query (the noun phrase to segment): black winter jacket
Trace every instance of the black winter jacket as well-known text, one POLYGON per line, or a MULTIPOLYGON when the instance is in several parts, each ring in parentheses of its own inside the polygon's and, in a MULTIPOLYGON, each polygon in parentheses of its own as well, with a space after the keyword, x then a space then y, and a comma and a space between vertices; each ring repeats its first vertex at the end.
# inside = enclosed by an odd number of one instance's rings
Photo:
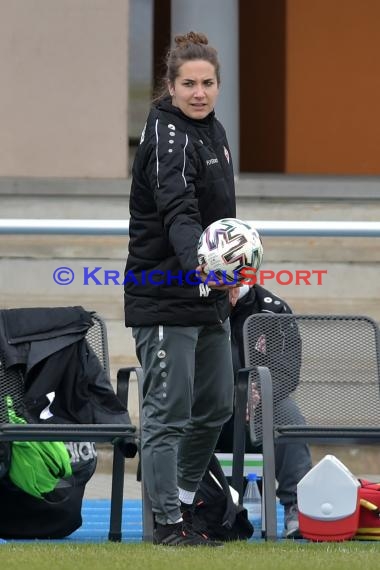
MULTIPOLYGON (((85 336, 93 322, 90 314, 81 307, 63 307, 61 308, 33 308, 0 310, 0 350, 5 369, 19 370, 23 376, 24 392, 21 408, 16 407, 16 412, 30 422, 40 422, 40 413, 48 407, 51 416, 50 423, 113 423, 118 424, 131 423, 128 412, 117 397, 108 377, 95 354, 86 341, 85 336), (50 404, 47 394, 55 392, 54 401, 50 404)), ((0 421, 4 421, 4 404, 0 400, 0 421)))
POLYGON ((212 112, 205 119, 195 120, 188 118, 168 100, 164 100, 151 110, 143 131, 133 167, 130 201, 130 231, 129 253, 126 265, 124 285, 125 289, 125 326, 149 326, 157 324, 164 324, 188 326, 223 322, 229 315, 228 295, 224 292, 211 291, 202 284, 187 284, 186 279, 194 281, 188 272, 193 272, 198 264, 196 252, 199 238, 203 230, 211 223, 219 219, 236 216, 233 167, 224 129, 212 112), (150 280, 162 283, 153 285, 150 280), (156 276, 152 277, 152 271, 157 271, 156 276))

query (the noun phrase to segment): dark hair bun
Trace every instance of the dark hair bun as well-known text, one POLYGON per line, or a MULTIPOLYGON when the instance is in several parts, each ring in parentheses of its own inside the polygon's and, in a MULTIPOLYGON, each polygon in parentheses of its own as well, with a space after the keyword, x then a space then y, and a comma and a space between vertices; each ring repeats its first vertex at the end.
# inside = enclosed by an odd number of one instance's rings
POLYGON ((208 39, 206 35, 202 33, 198 33, 191 31, 184 35, 179 35, 175 36, 174 41, 177 47, 185 47, 191 44, 199 44, 208 45, 208 39))

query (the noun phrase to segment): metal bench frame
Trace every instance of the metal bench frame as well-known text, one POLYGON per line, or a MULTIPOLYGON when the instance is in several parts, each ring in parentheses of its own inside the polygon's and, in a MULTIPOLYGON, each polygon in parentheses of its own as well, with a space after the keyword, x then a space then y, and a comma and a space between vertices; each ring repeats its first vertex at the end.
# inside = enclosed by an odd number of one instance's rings
MULTIPOLYGON (((113 457, 111 502, 110 523, 108 537, 110 541, 119 542, 122 538, 121 528, 122 520, 125 457, 116 444, 120 438, 135 435, 136 427, 132 425, 114 424, 18 424, 0 423, 0 441, 83 441, 106 442, 113 444, 113 457)), ((109 359, 107 333, 105 322, 97 313, 93 312, 92 317, 95 323, 87 332, 86 339, 98 358, 108 377, 110 379, 109 359)), ((135 367, 126 368, 123 379, 117 383, 117 395, 124 405, 128 406, 129 373, 134 372, 137 376, 141 373, 139 368, 135 367)))
MULTIPOLYGON (((232 485, 238 492, 242 503, 244 481, 243 474, 245 443, 245 421, 248 398, 248 388, 251 375, 253 371, 261 387, 263 468, 263 479, 265 487, 263 501, 265 526, 264 531, 264 537, 268 540, 276 540, 277 536, 276 503, 276 490, 274 448, 275 444, 291 443, 300 440, 311 443, 319 444, 323 443, 346 444, 374 444, 380 442, 380 422, 376 425, 371 426, 357 424, 353 422, 335 428, 330 425, 275 425, 273 418, 273 386, 271 373, 268 367, 253 365, 249 348, 252 344, 249 337, 255 319, 263 315, 251 315, 245 322, 243 329, 246 367, 238 371, 235 395, 235 409, 233 455, 232 485)), ((377 376, 374 380, 379 389, 379 408, 380 406, 380 333, 377 323, 368 317, 351 315, 292 315, 296 322, 302 320, 331 322, 337 320, 346 322, 347 326, 354 328, 358 321, 367 323, 372 332, 372 338, 370 350, 377 363, 377 376)), ((365 410, 367 405, 365 389, 358 404, 365 410)), ((334 408, 338 419, 341 409, 338 402, 334 403, 334 408)), ((271 314, 271 318, 283 318, 286 316, 271 314)), ((356 336, 357 341, 360 345, 360 337, 356 336)), ((304 382, 301 375, 300 382, 304 382)))

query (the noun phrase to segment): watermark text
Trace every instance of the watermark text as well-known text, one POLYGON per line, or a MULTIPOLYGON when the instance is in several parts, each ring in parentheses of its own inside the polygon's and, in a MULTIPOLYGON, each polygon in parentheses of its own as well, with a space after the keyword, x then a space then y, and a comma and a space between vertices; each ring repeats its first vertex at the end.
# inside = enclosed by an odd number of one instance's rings
POLYGON ((124 274, 117 270, 111 269, 105 269, 101 266, 89 267, 82 267, 80 276, 75 274, 72 268, 66 266, 62 266, 55 269, 53 273, 53 279, 58 285, 67 286, 80 278, 81 284, 85 286, 93 285, 100 286, 119 286, 129 283, 139 286, 182 286, 186 285, 195 286, 202 284, 206 285, 216 283, 223 285, 235 285, 239 283, 251 286, 258 284, 264 286, 275 284, 285 286, 289 285, 322 286, 324 276, 328 274, 326 269, 314 269, 310 270, 302 269, 293 270, 283 269, 276 271, 269 269, 262 269, 258 271, 247 267, 239 272, 234 270, 232 278, 224 271, 217 275, 211 270, 205 278, 196 270, 185 272, 180 270, 176 272, 156 270, 143 271, 136 273, 129 271, 124 274))

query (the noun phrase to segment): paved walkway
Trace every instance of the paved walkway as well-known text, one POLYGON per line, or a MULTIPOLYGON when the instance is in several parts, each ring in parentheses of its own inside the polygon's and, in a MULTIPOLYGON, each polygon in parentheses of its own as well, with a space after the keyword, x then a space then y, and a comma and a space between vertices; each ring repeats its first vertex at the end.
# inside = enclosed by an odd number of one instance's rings
MULTIPOLYGON (((92 499, 108 499, 111 497, 112 471, 112 449, 108 447, 103 449, 98 447, 98 461, 95 473, 86 486, 85 493, 85 498, 92 499)), ((138 463, 137 457, 133 459, 126 459, 125 464, 124 489, 124 499, 141 499, 141 486, 140 482, 136 481, 136 475, 138 463)))
MULTIPOLYGON (((110 499, 111 495, 111 486, 112 478, 111 474, 101 473, 95 472, 94 476, 90 480, 86 486, 85 494, 85 498, 90 499, 110 499)), ((124 479, 124 499, 141 499, 141 484, 136 481, 136 471, 132 473, 126 473, 124 479)))

